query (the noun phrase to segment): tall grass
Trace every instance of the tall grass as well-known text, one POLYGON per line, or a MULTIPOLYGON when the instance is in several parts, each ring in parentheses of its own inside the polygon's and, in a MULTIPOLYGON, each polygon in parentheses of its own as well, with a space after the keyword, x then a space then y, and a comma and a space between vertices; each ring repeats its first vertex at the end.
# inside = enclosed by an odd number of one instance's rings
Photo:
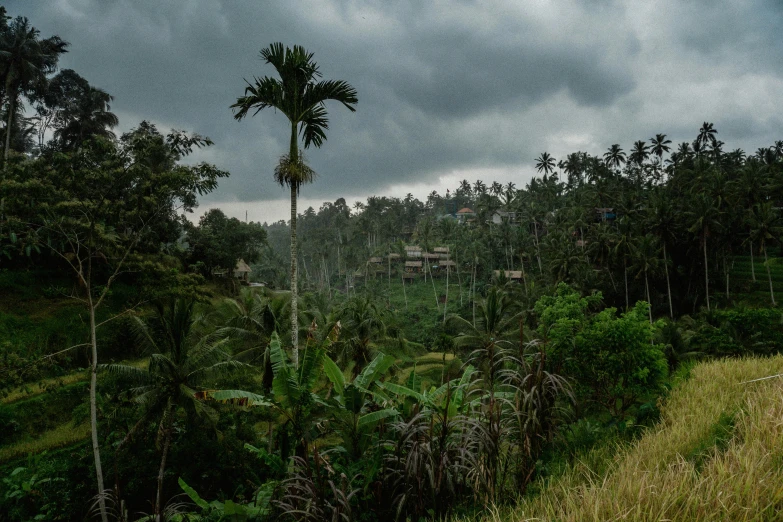
MULTIPOLYGON (((693 369, 692 377, 677 388, 663 406, 661 423, 638 440, 616 452, 605 473, 598 474, 581 462, 543 488, 539 496, 522 500, 516 508, 507 510, 491 509, 482 520, 525 521, 601 521, 622 520, 755 521, 783 519, 783 379, 779 378, 750 383, 742 382, 783 372, 783 355, 772 358, 716 361, 699 365, 693 369)), ((612 453, 604 448, 598 451, 612 453)))

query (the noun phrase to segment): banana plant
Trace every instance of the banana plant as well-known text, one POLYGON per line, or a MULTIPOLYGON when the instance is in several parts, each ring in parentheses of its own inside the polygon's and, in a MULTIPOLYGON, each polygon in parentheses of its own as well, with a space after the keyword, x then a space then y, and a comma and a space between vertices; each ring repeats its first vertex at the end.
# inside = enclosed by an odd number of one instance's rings
POLYGON ((310 444, 319 434, 311 412, 312 405, 323 403, 314 390, 322 369, 327 349, 338 339, 340 327, 338 322, 322 340, 318 342, 311 331, 297 367, 290 363, 277 333, 272 332, 269 350, 274 376, 272 387, 273 398, 242 390, 225 390, 205 392, 199 398, 208 399, 249 407, 255 406, 275 408, 282 417, 282 421, 278 427, 281 459, 286 460, 290 455, 292 442, 298 456, 304 457, 309 453, 310 444))
POLYGON ((331 382, 336 395, 332 399, 332 415, 348 456, 354 462, 362 458, 372 438, 375 428, 381 420, 398 415, 398 411, 393 408, 377 408, 371 389, 373 385, 380 386, 380 380, 394 364, 396 358, 380 353, 350 382, 346 382, 345 376, 335 362, 328 356, 324 356, 324 371, 331 382))
POLYGON ((468 409, 474 405, 475 400, 469 400, 469 386, 475 371, 475 367, 468 365, 461 377, 446 382, 436 389, 433 385, 430 390, 416 391, 417 380, 414 369, 405 386, 389 382, 379 383, 380 388, 404 399, 412 400, 419 410, 428 409, 452 417, 456 415, 466 413, 468 409))
POLYGON ((180 477, 178 483, 187 496, 200 508, 202 514, 212 520, 216 518, 220 521, 243 522, 270 515, 272 511, 270 504, 277 482, 273 481, 267 482, 257 491, 252 502, 248 504, 239 504, 229 500, 222 502, 215 500, 209 502, 200 497, 201 496, 180 477))

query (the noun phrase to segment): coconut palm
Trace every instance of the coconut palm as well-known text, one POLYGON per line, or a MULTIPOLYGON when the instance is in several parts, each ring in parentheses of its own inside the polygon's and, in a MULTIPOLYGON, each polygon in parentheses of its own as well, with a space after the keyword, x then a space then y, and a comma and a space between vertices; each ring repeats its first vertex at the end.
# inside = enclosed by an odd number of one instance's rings
POLYGON ((650 138, 651 146, 651 152, 660 159, 662 159, 663 154, 669 152, 670 148, 671 140, 667 139, 665 134, 656 134, 654 138, 650 138))
POLYGON ((774 207, 772 202, 766 202, 755 205, 750 213, 749 219, 751 227, 751 232, 750 236, 753 241, 757 243, 764 254, 766 271, 768 275, 770 294, 772 305, 776 306, 770 268, 767 253, 767 245, 773 241, 778 241, 783 229, 781 218, 778 210, 774 207))
POLYGON ((691 205, 691 210, 687 213, 692 224, 688 231, 698 235, 703 249, 704 261, 705 287, 706 302, 708 311, 710 310, 709 289, 708 240, 710 233, 721 225, 718 220, 719 210, 711 197, 703 193, 699 193, 694 199, 691 205))
POLYGON ((545 173, 544 175, 550 174, 554 171, 556 164, 555 159, 547 152, 543 152, 536 160, 536 171, 545 173))
POLYGON ((289 154, 283 156, 275 170, 275 181, 290 188, 291 210, 291 328, 294 366, 298 365, 298 355, 297 298, 298 294, 296 224, 297 212, 296 208, 297 196, 301 185, 313 181, 314 173, 305 163, 299 148, 299 134, 304 138, 304 149, 312 145, 319 148, 326 139, 328 120, 325 105, 326 100, 336 100, 353 112, 358 101, 356 90, 347 82, 340 80, 316 80, 321 77, 318 65, 313 59, 313 55, 300 46, 289 48, 280 43, 274 43, 261 50, 261 58, 275 68, 280 78, 265 77, 256 79, 245 88, 245 95, 239 98, 231 107, 236 109, 235 118, 240 121, 253 109, 257 113, 265 108, 272 107, 285 115, 291 126, 289 154))
POLYGON ((179 410, 190 411, 215 423, 218 412, 197 399, 198 392, 213 384, 217 378, 242 367, 242 363, 232 360, 224 348, 226 340, 216 342, 211 337, 203 335, 198 326, 202 318, 196 313, 194 301, 178 300, 167 307, 159 307, 157 319, 152 320, 135 319, 138 342, 152 353, 147 369, 118 364, 106 366, 109 371, 134 382, 135 386, 129 390, 134 401, 142 407, 142 418, 135 426, 142 426, 144 422, 156 418, 158 423, 156 445, 161 451, 161 460, 157 480, 157 491, 155 507, 156 521, 160 521, 163 508, 163 488, 166 463, 173 435, 174 424, 179 410))
POLYGON ((650 152, 648 145, 643 140, 639 140, 634 143, 631 152, 629 156, 629 161, 636 164, 641 167, 645 161, 649 158, 650 152))
POLYGON ((603 156, 606 163, 609 167, 616 169, 620 169, 626 161, 626 155, 621 148, 619 144, 613 144, 603 156))
POLYGON ((714 146, 717 141, 716 137, 717 131, 714 127, 712 123, 704 122, 700 130, 695 142, 703 151, 706 146, 714 146))

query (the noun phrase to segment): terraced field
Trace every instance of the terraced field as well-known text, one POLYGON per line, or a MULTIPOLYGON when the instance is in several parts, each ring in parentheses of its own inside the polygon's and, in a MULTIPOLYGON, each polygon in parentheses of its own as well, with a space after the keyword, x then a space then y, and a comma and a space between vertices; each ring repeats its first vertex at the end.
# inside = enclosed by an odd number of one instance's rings
MULTIPOLYGON (((739 256, 734 259, 731 274, 731 279, 734 285, 738 285, 741 293, 750 300, 760 303, 770 303, 769 283, 763 257, 755 256, 752 264, 749 256, 739 256), (752 280, 755 271, 755 282, 752 280)), ((769 267, 773 288, 777 302, 783 297, 783 258, 769 258, 769 267)))

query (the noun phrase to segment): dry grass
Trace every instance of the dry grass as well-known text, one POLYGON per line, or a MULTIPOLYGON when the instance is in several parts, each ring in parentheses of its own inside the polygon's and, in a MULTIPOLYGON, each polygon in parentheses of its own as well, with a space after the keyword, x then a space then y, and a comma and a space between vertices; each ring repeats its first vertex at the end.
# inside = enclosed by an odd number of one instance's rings
POLYGON ((562 476, 550 483, 538 497, 523 500, 515 509, 506 511, 494 509, 485 514, 484 520, 523 521, 609 521, 619 520, 650 521, 754 521, 783 519, 783 379, 779 378, 745 384, 741 382, 783 372, 783 356, 765 359, 727 360, 702 364, 693 369, 692 377, 674 391, 663 408, 661 423, 636 442, 617 452, 605 474, 596 475, 586 465, 578 463, 562 476), (716 439, 716 428, 725 427, 727 415, 733 420, 723 441, 716 439))
POLYGON ((85 439, 90 435, 90 427, 89 422, 87 422, 74 426, 72 422, 67 422, 52 430, 42 433, 41 436, 33 440, 23 441, 4 447, 0 448, 0 462, 4 462, 16 458, 25 456, 29 454, 36 454, 44 451, 63 447, 85 439))

